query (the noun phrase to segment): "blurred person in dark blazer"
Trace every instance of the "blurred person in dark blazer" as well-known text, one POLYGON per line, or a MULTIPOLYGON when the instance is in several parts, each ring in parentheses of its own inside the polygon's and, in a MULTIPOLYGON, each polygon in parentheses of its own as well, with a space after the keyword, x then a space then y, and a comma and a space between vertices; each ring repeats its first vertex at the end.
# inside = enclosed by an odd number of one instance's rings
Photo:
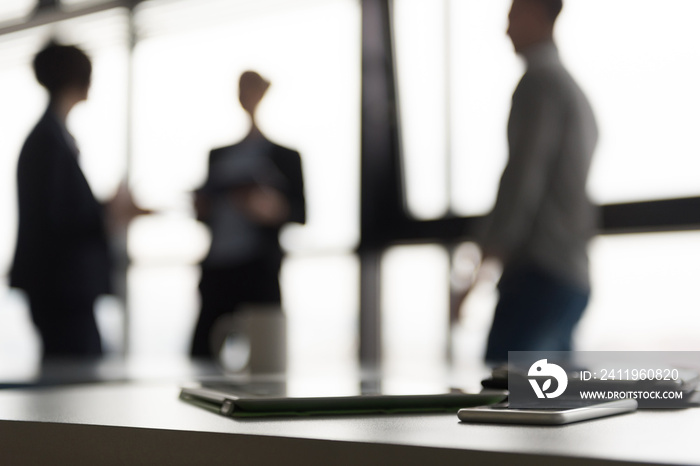
POLYGON ((113 225, 125 223, 138 212, 126 190, 121 186, 117 196, 105 207, 96 200, 79 165, 79 153, 76 142, 66 127, 67 117, 76 104, 87 99, 92 73, 91 63, 85 52, 74 46, 62 45, 52 42, 34 56, 33 67, 37 80, 49 93, 48 107, 25 141, 18 160, 17 177, 19 212, 19 225, 10 285, 25 290, 28 298, 32 319, 41 337, 44 358, 61 357, 98 356, 103 352, 94 314, 94 302, 99 295, 110 293, 112 261, 108 244, 107 222, 113 225))
POLYGON ((589 101, 562 63, 553 38, 554 24, 562 8, 562 0, 513 0, 509 15, 508 34, 517 54, 525 60, 527 68, 513 95, 508 127, 509 158, 500 181, 496 203, 478 239, 484 254, 481 276, 494 269, 493 264, 501 264, 503 272, 498 284, 499 298, 487 344, 486 359, 494 362, 507 361, 509 351, 571 351, 572 334, 587 305, 590 294, 588 243, 596 231, 598 216, 597 209, 588 198, 586 188, 589 171, 598 136, 597 124, 589 101))
POLYGON ((209 157, 208 175, 204 184, 196 193, 195 202, 198 218, 208 226, 211 232, 211 247, 201 266, 202 273, 200 282, 201 308, 190 351, 193 356, 212 357, 211 338, 217 319, 236 311, 245 304, 280 305, 279 275, 283 254, 279 242, 279 233, 282 226, 287 222, 305 223, 306 215, 301 159, 298 152, 273 143, 264 136, 257 124, 256 110, 271 84, 255 71, 246 71, 239 78, 239 102, 250 118, 251 127, 244 139, 236 144, 212 150, 209 157))

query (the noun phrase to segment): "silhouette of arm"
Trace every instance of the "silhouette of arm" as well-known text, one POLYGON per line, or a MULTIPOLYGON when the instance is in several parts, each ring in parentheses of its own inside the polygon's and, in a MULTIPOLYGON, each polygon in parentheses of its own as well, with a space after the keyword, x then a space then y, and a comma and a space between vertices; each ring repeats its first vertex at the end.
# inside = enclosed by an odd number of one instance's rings
POLYGON ((289 173, 287 174, 290 186, 287 194, 287 198, 289 203, 289 216, 287 221, 303 224, 306 222, 306 213, 304 189, 304 183, 300 156, 298 152, 295 152, 290 156, 289 173))

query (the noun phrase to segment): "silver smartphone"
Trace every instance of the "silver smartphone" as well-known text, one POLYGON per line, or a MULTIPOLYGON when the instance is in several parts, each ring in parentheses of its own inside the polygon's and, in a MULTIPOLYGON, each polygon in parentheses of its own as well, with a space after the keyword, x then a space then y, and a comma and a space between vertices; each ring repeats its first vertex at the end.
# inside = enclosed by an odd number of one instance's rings
POLYGON ((462 422, 473 423, 492 423, 515 424, 546 425, 560 425, 636 411, 638 405, 635 399, 624 399, 590 405, 560 409, 520 409, 510 408, 504 404, 495 405, 473 408, 463 408, 458 411, 458 417, 462 422))

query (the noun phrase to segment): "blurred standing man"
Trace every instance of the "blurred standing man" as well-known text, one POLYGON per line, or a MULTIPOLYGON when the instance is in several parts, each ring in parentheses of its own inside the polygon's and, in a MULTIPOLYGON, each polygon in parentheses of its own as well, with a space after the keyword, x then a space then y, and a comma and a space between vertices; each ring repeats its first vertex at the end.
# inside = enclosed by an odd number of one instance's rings
POLYGON ((587 247, 597 225, 597 211, 587 197, 586 186, 589 169, 598 137, 596 122, 589 101, 562 64, 553 37, 554 24, 562 8, 562 0, 513 0, 509 16, 508 34, 518 55, 525 59, 527 68, 514 93, 508 125, 509 160, 501 178, 495 207, 489 216, 481 243, 485 260, 500 262, 504 270, 498 285, 499 299, 487 344, 486 361, 507 361, 508 351, 571 350, 572 333, 588 302, 590 293, 587 247))
POLYGON ((67 129, 66 120, 76 104, 87 99, 91 81, 92 65, 86 54, 78 47, 50 43, 35 56, 33 64, 36 79, 49 93, 49 106, 25 141, 18 160, 17 177, 19 212, 19 227, 11 277, 11 286, 23 289, 27 293, 32 319, 42 339, 44 358, 60 357, 97 356, 103 352, 94 314, 94 304, 97 296, 111 292, 111 257, 108 245, 107 222, 116 228, 127 223, 135 215, 146 212, 135 207, 124 184, 109 205, 104 206, 96 200, 79 166, 79 153, 76 142, 67 129))
POLYGON ((305 223, 306 213, 301 158, 298 152, 274 143, 266 138, 257 124, 257 110, 271 83, 255 71, 246 71, 239 77, 239 103, 250 117, 250 130, 243 140, 233 145, 212 150, 210 154, 208 175, 204 185, 196 192, 195 205, 198 219, 209 226, 211 233, 211 244, 209 252, 203 262, 200 284, 201 308, 191 346, 191 355, 197 357, 217 357, 216 349, 212 348, 214 330, 232 313, 238 311, 246 304, 280 306, 281 294, 278 281, 283 253, 279 241, 280 229, 288 222, 305 223))

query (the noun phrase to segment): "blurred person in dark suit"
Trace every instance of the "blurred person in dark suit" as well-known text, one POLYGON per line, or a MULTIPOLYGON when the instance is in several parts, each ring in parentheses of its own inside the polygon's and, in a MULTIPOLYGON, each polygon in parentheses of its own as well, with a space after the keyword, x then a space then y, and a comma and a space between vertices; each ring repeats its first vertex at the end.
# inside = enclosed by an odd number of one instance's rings
POLYGON ((303 175, 299 152, 274 144, 264 136, 257 125, 256 110, 271 84, 255 71, 246 71, 239 78, 239 100, 242 107, 249 115, 252 127, 246 137, 237 144, 212 150, 210 154, 208 176, 203 186, 196 193, 195 202, 198 218, 211 229, 211 247, 201 266, 202 273, 200 282, 201 308, 190 351, 193 356, 212 357, 211 338, 217 319, 236 311, 244 304, 280 305, 279 273, 283 254, 279 242, 279 233, 282 226, 289 222, 305 223, 306 216, 303 175))
POLYGON ((554 24, 562 8, 562 0, 513 0, 509 15, 508 34, 518 55, 524 58, 527 67, 513 95, 508 127, 509 160, 501 178, 496 203, 479 238, 484 257, 483 264, 501 264, 503 272, 498 285, 499 299, 487 344, 486 359, 494 362, 507 360, 508 351, 570 351, 573 331, 584 311, 590 296, 589 267, 587 246, 597 227, 597 210, 588 199, 586 187, 589 170, 598 137, 598 131, 593 112, 587 98, 563 65, 553 39, 554 24))
POLYGON ((106 208, 96 200, 79 166, 79 152, 75 141, 66 127, 67 117, 76 104, 87 99, 92 70, 91 62, 85 53, 76 47, 51 42, 34 57, 33 66, 37 80, 49 93, 49 106, 25 141, 18 160, 17 175, 19 214, 19 224, 16 248, 11 273, 11 286, 23 289, 28 297, 31 315, 42 341, 44 358, 61 357, 98 356, 103 352, 94 314, 94 304, 97 296, 111 292, 110 274, 112 265, 108 244, 107 219, 113 225, 122 224, 139 212, 123 186, 106 208))

